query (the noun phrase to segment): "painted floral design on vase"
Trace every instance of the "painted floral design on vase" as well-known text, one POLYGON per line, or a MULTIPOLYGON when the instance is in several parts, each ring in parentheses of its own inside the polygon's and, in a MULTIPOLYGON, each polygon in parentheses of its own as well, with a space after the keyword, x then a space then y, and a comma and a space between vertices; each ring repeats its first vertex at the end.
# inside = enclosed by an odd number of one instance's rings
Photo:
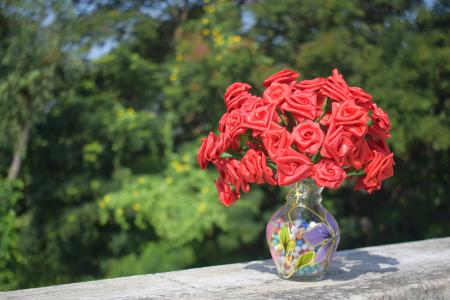
POLYGON ((287 193, 286 202, 271 218, 266 227, 266 236, 269 248, 280 277, 287 279, 301 281, 313 281, 322 279, 325 275, 338 246, 340 238, 339 226, 334 218, 321 204, 321 192, 324 188, 319 188, 312 179, 306 179, 293 185, 287 193))

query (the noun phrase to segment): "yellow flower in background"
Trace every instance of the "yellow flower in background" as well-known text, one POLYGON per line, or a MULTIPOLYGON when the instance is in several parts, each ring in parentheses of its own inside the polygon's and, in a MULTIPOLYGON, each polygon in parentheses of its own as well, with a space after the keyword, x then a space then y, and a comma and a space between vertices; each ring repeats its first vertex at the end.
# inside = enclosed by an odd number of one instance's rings
POLYGON ((135 112, 134 108, 130 107, 128 109, 127 107, 127 112, 130 114, 134 114, 135 112))
POLYGON ((206 36, 210 34, 210 30, 208 29, 202 29, 202 34, 206 36))
POLYGON ((190 160, 190 156, 187 154, 185 154, 182 156, 182 160, 185 162, 189 162, 190 160))
POLYGON ((221 36, 217 36, 219 37, 214 38, 214 41, 216 45, 220 46, 224 44, 224 38, 221 36))
POLYGON ((172 161, 171 164, 172 168, 176 171, 174 172, 181 173, 187 171, 188 171, 192 168, 187 164, 181 164, 180 162, 176 161, 172 161))
POLYGON ((228 39, 230 43, 239 43, 242 39, 240 35, 234 35, 232 36, 228 39))
POLYGON ((210 20, 207 18, 202 18, 201 20, 202 24, 206 25, 209 24, 210 20))
POLYGON ((212 5, 208 5, 204 6, 204 11, 208 13, 213 14, 216 12, 216 8, 212 5))
POLYGON ((168 78, 172 81, 176 81, 177 79, 177 75, 176 74, 173 74, 168 78))
POLYGON ((103 198, 103 200, 106 204, 110 202, 111 200, 111 196, 107 194, 105 194, 103 198))
POLYGON ((143 177, 139 177, 138 180, 138 184, 142 185, 143 184, 145 183, 145 178, 143 177))
POLYGON ((135 202, 132 206, 132 209, 136 212, 140 211, 140 204, 136 203, 135 202))
POLYGON ((219 30, 215 29, 213 29, 212 32, 213 36, 216 36, 214 37, 219 36, 221 35, 221 32, 219 30))
POLYGON ((179 54, 177 54, 176 57, 176 61, 180 62, 184 60, 184 59, 183 55, 179 54))
POLYGON ((208 207, 206 202, 202 201, 203 202, 200 202, 197 208, 197 212, 200 214, 204 214, 206 212, 207 208, 208 207))

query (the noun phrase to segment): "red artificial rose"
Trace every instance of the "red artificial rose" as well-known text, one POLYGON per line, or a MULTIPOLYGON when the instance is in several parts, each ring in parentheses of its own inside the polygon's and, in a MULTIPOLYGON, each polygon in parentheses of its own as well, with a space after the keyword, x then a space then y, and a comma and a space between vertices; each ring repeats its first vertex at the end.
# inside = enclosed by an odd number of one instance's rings
POLYGON ((350 87, 349 89, 350 93, 356 104, 369 110, 372 104, 372 96, 362 89, 358 87, 350 87))
POLYGON ((251 88, 251 86, 246 83, 236 82, 231 85, 227 87, 226 92, 224 96, 224 101, 226 105, 227 109, 228 112, 241 107, 244 102, 251 96, 248 92, 251 88))
POLYGON ((229 206, 240 198, 240 193, 236 192, 237 191, 232 190, 229 184, 225 182, 224 178, 220 177, 219 178, 215 180, 215 185, 218 192, 221 203, 225 205, 225 206, 229 206))
MULTIPOLYGON (((281 120, 281 119, 276 112, 275 114, 274 112, 272 120, 269 124, 269 126, 265 129, 260 130, 256 129, 252 129, 252 130, 251 134, 253 138, 257 138, 261 136, 264 132, 281 129, 286 128, 284 127, 279 124, 281 120)), ((263 146, 262 144, 261 147, 263 146)))
POLYGON ((220 120, 218 137, 211 132, 203 141, 196 158, 200 166, 203 170, 210 161, 216 166, 220 176, 215 182, 221 202, 228 206, 240 198, 241 191, 249 192, 251 183, 287 186, 310 176, 321 187, 338 188, 349 176, 345 171, 364 171, 365 175, 359 179, 355 189, 362 188, 370 192, 380 187, 383 180, 393 175, 393 156, 385 140, 390 137, 391 126, 387 114, 373 103, 371 95, 359 87, 349 87, 338 70, 334 69, 329 77, 309 80, 295 81, 299 74, 290 70, 283 70, 271 76, 264 81, 265 90, 262 97, 250 95, 250 84, 237 82, 228 87, 224 96, 227 111, 220 120), (234 158, 220 158, 223 151, 245 154, 239 160, 234 158), (319 163, 312 164, 311 157, 319 153, 319 163), (273 167, 268 157, 276 164, 276 172, 270 167, 273 167))
POLYGON ((344 159, 344 165, 351 166, 355 169, 357 170, 362 169, 364 165, 365 165, 372 159, 373 155, 373 153, 368 144, 366 140, 362 139, 357 145, 350 150, 344 159))
POLYGON ((375 104, 373 104, 372 107, 372 114, 371 119, 373 123, 369 128, 369 133, 373 136, 382 139, 390 138, 391 136, 390 132, 391 126, 389 118, 387 114, 380 108, 375 104))
POLYGON ((297 91, 288 98, 285 103, 281 104, 281 110, 290 112, 299 123, 306 119, 310 120, 314 120, 316 117, 316 106, 317 94, 313 92, 301 92, 297 91))
POLYGON ((379 152, 383 153, 387 155, 391 154, 389 147, 384 139, 380 139, 376 138, 376 139, 369 134, 367 141, 369 146, 371 150, 375 150, 379 152))
POLYGON ((383 180, 392 176, 393 176, 393 166, 394 162, 392 153, 388 155, 374 150, 372 159, 369 163, 364 169, 365 175, 359 182, 355 188, 358 189, 362 188, 366 189, 369 193, 376 189, 380 189, 383 180))
POLYGON ((215 162, 216 167, 219 173, 225 180, 225 181, 234 186, 236 191, 238 192, 242 189, 244 192, 248 192, 250 189, 249 185, 240 174, 240 161, 232 158, 227 158, 221 159, 215 162))
POLYGON ((227 133, 221 133, 218 137, 212 132, 210 132, 207 138, 202 138, 202 144, 198 152, 197 156, 197 160, 201 168, 205 170, 208 161, 215 162, 219 158, 222 153, 230 147, 235 147, 234 142, 227 133))
POLYGON ((326 82, 325 78, 320 77, 310 80, 305 80, 298 82, 295 83, 294 88, 303 91, 316 91, 320 90, 325 83, 326 82))
POLYGON ((240 173, 243 178, 246 182, 253 183, 261 184, 266 182, 271 185, 276 185, 276 181, 273 177, 274 175, 272 170, 267 165, 266 157, 264 153, 260 151, 256 151, 250 148, 241 160, 240 167, 240 173))
POLYGON ((312 162, 307 156, 300 153, 289 147, 284 152, 284 153, 277 158, 276 161, 278 176, 278 186, 285 186, 293 184, 301 180, 311 176, 313 173, 312 162))
POLYGON ((244 114, 242 110, 238 109, 237 109, 235 110, 234 110, 229 113, 224 114, 219 122, 219 131, 227 133, 232 139, 239 135, 244 133, 247 129, 244 125, 244 114))
POLYGON ((298 150, 312 155, 318 151, 322 145, 325 138, 325 134, 321 129, 319 123, 314 122, 310 121, 305 122, 300 124, 293 128, 292 135, 294 139, 294 142, 298 150))
POLYGON ((337 188, 343 183, 346 178, 346 174, 344 170, 336 164, 334 160, 325 158, 315 164, 313 168, 315 173, 311 176, 318 186, 322 187, 333 188, 337 188))
POLYGON ((345 131, 348 132, 357 137, 361 137, 367 133, 368 124, 367 124, 369 119, 367 110, 355 104, 353 100, 352 100, 341 103, 333 103, 332 108, 332 116, 335 126, 343 126, 345 131))
POLYGON ((266 103, 270 104, 274 104, 278 106, 282 103, 288 98, 289 98, 291 94, 291 90, 289 86, 289 85, 282 83, 274 83, 271 85, 264 91, 263 96, 263 102, 266 103))
POLYGON ((207 137, 202 139, 202 143, 200 148, 197 154, 197 159, 199 166, 203 169, 205 169, 208 163, 208 161, 212 161, 216 159, 217 158, 216 153, 216 144, 217 138, 213 132, 210 132, 207 137))
POLYGON ((251 113, 256 107, 262 106, 266 105, 263 101, 261 97, 256 97, 258 96, 251 95, 247 100, 247 101, 242 104, 241 109, 244 113, 245 114, 251 113))
POLYGON ((269 128, 274 117, 276 107, 275 104, 269 104, 261 105, 261 103, 257 103, 252 111, 248 113, 244 116, 245 125, 247 128, 254 129, 262 131, 269 129, 269 128))
POLYGON ((300 74, 291 70, 286 69, 276 73, 264 80, 263 85, 263 86, 268 87, 273 83, 276 82, 289 84, 290 83, 300 76, 300 74))
POLYGON ((332 120, 332 115, 331 113, 327 113, 320 119, 319 123, 324 126, 328 127, 331 125, 333 118, 332 120))
MULTIPOLYGON (((321 93, 320 92, 316 92, 316 117, 318 117, 322 115, 324 107, 323 106, 327 97, 321 93)), ((327 114, 331 114, 331 111, 328 111, 327 114)), ((329 101, 331 101, 330 99, 329 101)))
POLYGON ((241 109, 245 117, 244 119, 249 122, 250 126, 244 125, 252 129, 252 136, 255 137, 259 136, 261 132, 271 127, 272 121, 276 120, 277 115, 275 112, 275 106, 273 106, 273 112, 269 111, 269 115, 265 116, 268 119, 259 120, 257 123, 257 115, 256 111, 262 111, 259 115, 259 117, 263 117, 265 113, 263 111, 267 110, 268 104, 264 103, 262 98, 255 96, 251 96, 243 105, 241 109), (268 121, 268 124, 264 123, 268 121))
POLYGON ((236 142, 237 138, 232 139, 228 133, 220 133, 217 139, 216 144, 216 153, 217 157, 220 157, 221 154, 229 148, 231 148, 235 149, 236 145, 236 142))
POLYGON ((342 126, 335 126, 332 124, 328 130, 327 134, 326 134, 324 143, 320 153, 323 157, 331 158, 335 159, 338 165, 342 166, 344 162, 343 163, 343 159, 354 147, 356 142, 350 133, 346 132, 342 126))
POLYGON ((284 153, 286 149, 290 147, 293 141, 293 137, 285 128, 280 126, 280 128, 266 131, 262 133, 262 141, 265 148, 270 158, 275 161, 279 156, 280 154, 284 153))
POLYGON ((219 132, 225 132, 226 125, 228 117, 228 113, 224 113, 219 121, 219 123, 218 128, 219 132))
POLYGON ((323 94, 336 101, 344 101, 348 100, 350 95, 349 92, 349 87, 337 69, 333 69, 332 75, 328 77, 325 84, 321 90, 323 94))

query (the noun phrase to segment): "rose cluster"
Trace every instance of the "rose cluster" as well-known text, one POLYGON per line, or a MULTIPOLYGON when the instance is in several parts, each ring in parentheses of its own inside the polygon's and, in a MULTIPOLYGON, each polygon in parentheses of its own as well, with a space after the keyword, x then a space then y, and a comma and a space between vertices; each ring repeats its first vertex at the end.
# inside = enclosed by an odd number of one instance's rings
POLYGON ((204 169, 211 162, 217 169, 219 176, 215 182, 221 202, 228 206, 240 198, 241 191, 249 192, 251 183, 287 186, 309 177, 320 187, 337 188, 347 179, 354 179, 356 189, 363 189, 369 192, 380 188, 383 180, 393 175, 393 155, 385 142, 390 136, 391 125, 387 114, 372 101, 372 96, 361 88, 349 86, 336 68, 329 77, 298 81, 299 74, 290 70, 282 70, 263 81, 265 89, 261 98, 250 93, 251 86, 246 83, 235 82, 227 88, 224 99, 227 111, 219 121, 218 136, 212 132, 203 140, 197 156, 200 167, 204 169))

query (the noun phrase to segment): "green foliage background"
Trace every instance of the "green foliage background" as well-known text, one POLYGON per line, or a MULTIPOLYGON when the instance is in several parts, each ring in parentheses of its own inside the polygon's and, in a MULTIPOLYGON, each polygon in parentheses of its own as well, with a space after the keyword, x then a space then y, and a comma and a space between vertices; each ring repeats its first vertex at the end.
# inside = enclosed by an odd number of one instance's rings
POLYGON ((212 182, 216 175, 213 170, 205 172, 196 167, 195 156, 202 136, 215 128, 224 108, 222 97, 226 86, 235 81, 249 82, 258 95, 261 91, 261 82, 268 75, 285 67, 300 71, 304 78, 329 75, 333 67, 339 68, 351 85, 361 86, 372 94, 376 102, 390 114, 393 127, 390 144, 396 156, 395 177, 386 181, 382 191, 370 195, 352 191, 350 187, 325 192, 325 205, 337 218, 343 231, 340 249, 450 235, 450 34, 450 5, 449 1, 359 0, 174 1, 77 0, 73 1, 0 1, 0 290, 4 290, 260 259, 269 257, 264 238, 265 222, 283 202, 283 191, 269 187, 255 188, 229 209, 220 205, 212 182))

